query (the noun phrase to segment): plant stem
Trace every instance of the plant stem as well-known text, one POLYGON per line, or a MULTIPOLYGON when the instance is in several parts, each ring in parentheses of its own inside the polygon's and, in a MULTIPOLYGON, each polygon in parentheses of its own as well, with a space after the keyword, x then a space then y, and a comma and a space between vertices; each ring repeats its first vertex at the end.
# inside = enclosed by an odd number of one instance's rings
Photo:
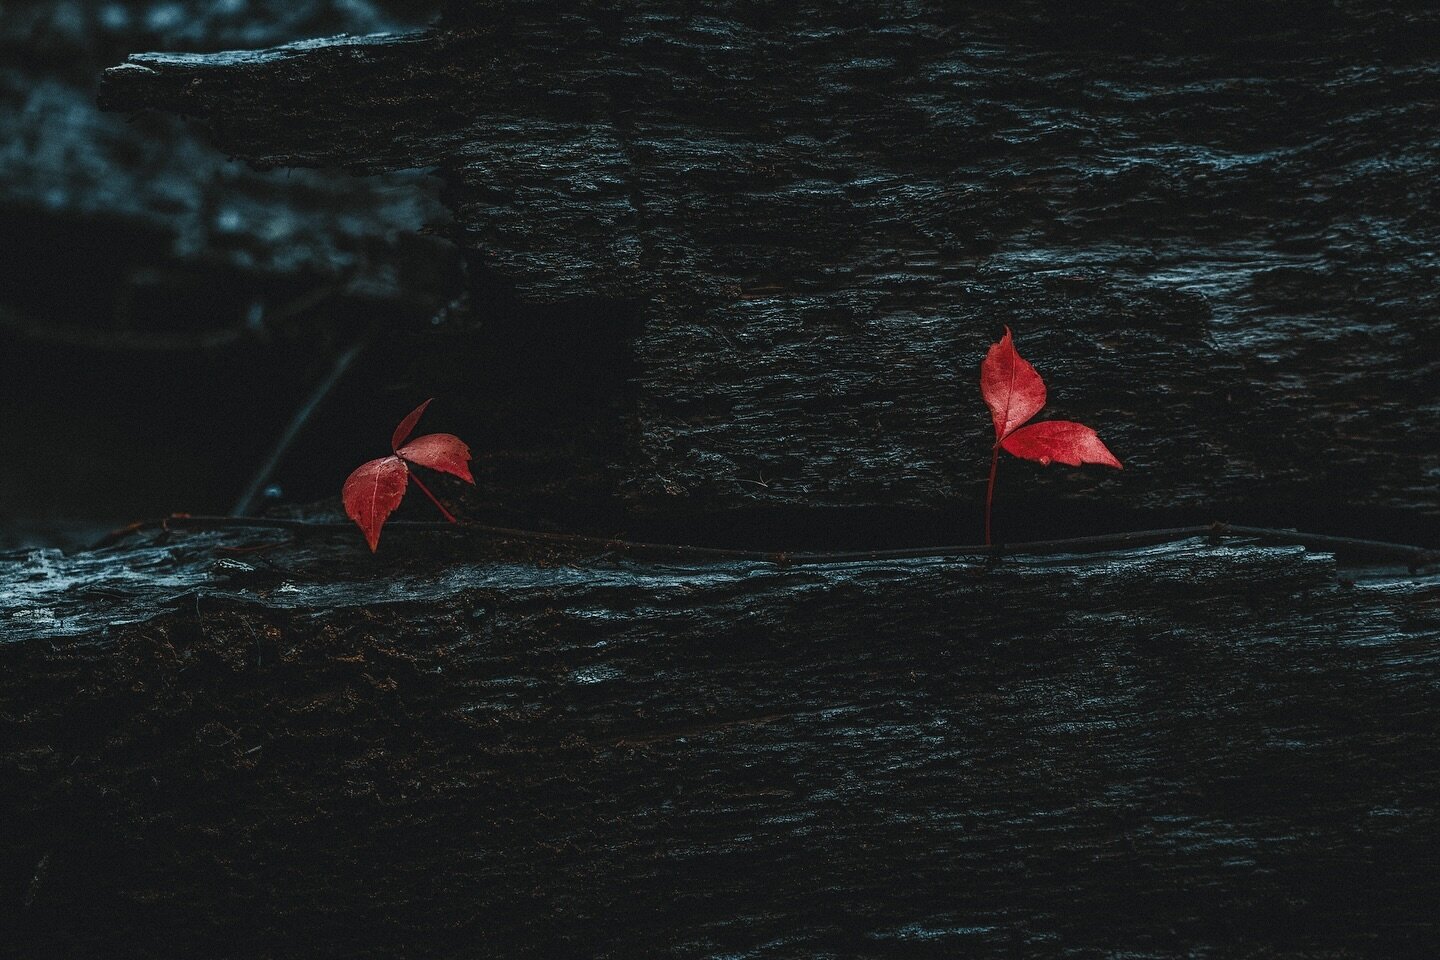
POLYGON ((458 524, 458 520, 452 515, 420 479, 418 475, 413 469, 409 469, 410 477, 416 484, 434 504, 439 510, 446 520, 453 524, 458 524))
POLYGON ((986 546, 990 546, 992 542, 991 535, 991 515, 998 463, 999 444, 997 442, 992 449, 992 461, 990 469, 986 498, 984 533, 984 542, 986 546))

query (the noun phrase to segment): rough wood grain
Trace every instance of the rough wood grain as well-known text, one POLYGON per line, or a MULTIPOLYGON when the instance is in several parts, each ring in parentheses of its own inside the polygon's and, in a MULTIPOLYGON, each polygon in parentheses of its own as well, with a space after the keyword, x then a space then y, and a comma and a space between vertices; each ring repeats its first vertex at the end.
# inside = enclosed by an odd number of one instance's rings
MULTIPOLYGON (((585 3, 562 16, 546 4, 502 3, 453 14, 441 30, 402 37, 347 38, 215 56, 138 55, 107 72, 101 98, 113 109, 157 108, 203 118, 221 148, 265 166, 341 164, 366 173, 423 165, 438 168, 480 291, 508 291, 482 323, 542 332, 559 304, 611 304, 575 348, 583 358, 609 325, 632 361, 606 415, 619 442, 584 446, 583 483, 567 490, 507 462, 566 457, 499 443, 475 503, 551 501, 550 514, 593 508, 597 473, 633 515, 902 508, 938 515, 977 499, 984 480, 985 414, 975 394, 975 363, 1005 322, 1052 384, 1052 414, 1095 424, 1129 469, 1122 475, 1014 467, 1016 496, 1149 512, 1234 510, 1257 520, 1284 509, 1310 522, 1366 510, 1438 517, 1440 345, 1434 332, 1436 220, 1418 202, 1435 178, 1437 55, 1414 38, 1436 35, 1436 15, 1386 3, 1231 5, 1210 16, 1181 3, 1163 17, 1130 4, 1023 3, 955 9, 943 4, 755 4, 734 0, 695 12, 682 4, 585 3)), ((613 353, 597 351, 588 375, 608 381, 613 353)))
MULTIPOLYGON (((12 942, 43 955, 699 957, 965 955, 1352 957, 1422 955, 1435 940, 1440 578, 1234 539, 990 562, 948 555, 824 563, 644 558, 395 529, 378 558, 343 540, 228 530, 152 532, 92 554, 0 556, 0 691, 0 841, 12 942)), ((853 516, 909 511, 917 542, 983 486, 987 421, 974 381, 982 349, 1007 321, 1052 385, 1052 414, 1093 422, 1128 466, 1119 476, 1006 467, 1054 522, 1083 507, 1114 527, 1130 514, 1302 502, 1310 518, 1393 509, 1418 531, 1437 515, 1433 223, 1420 209, 1435 160, 1401 145, 1435 140, 1433 18, 1381 5, 1100 6, 733 3, 696 13, 677 3, 487 3, 416 36, 331 39, 253 53, 137 56, 106 74, 105 104, 201 116, 222 148, 266 166, 341 164, 366 173, 433 165, 445 180, 477 314, 394 357, 454 401, 444 425, 483 451, 473 505, 595 525, 662 516, 687 533, 831 525, 830 542, 854 542, 853 516)))
POLYGON ((0 605, 12 642, 0 644, 0 848, 10 942, 30 956, 937 956, 974 955, 1360 957, 1420 956, 1436 938, 1435 795, 1440 788, 1440 577, 1351 567, 1305 550, 1192 540, 1129 551, 980 561, 939 558, 814 565, 719 561, 645 561, 395 532, 378 559, 323 538, 234 530, 143 535, 107 556, 6 556, 0 574, 17 588, 0 605))

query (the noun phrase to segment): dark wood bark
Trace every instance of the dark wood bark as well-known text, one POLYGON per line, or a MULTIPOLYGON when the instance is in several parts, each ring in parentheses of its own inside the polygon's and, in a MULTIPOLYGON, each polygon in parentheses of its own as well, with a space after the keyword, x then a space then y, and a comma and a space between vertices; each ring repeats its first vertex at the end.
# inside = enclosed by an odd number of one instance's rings
MULTIPOLYGON (((1216 20, 1187 9, 1159 21, 1123 4, 1083 10, 1033 2, 960 12, 941 4, 731 4, 694 14, 684 5, 585 4, 562 18, 545 4, 496 4, 429 34, 323 41, 259 52, 197 57, 142 54, 107 72, 101 97, 113 109, 159 108, 205 119, 221 148, 263 165, 342 165, 365 172, 434 165, 480 289, 515 295, 481 308, 484 324, 545 330, 558 302, 583 315, 602 303, 571 376, 618 384, 594 448, 537 451, 499 433, 479 504, 543 502, 578 513, 596 504, 595 477, 635 515, 905 507, 936 515, 977 499, 985 477, 987 420, 975 390, 977 360, 1006 323, 1053 386, 1050 414, 1093 422, 1128 466, 1123 475, 1011 467, 1036 500, 1146 511, 1235 511, 1258 518, 1301 502, 1306 521, 1367 510, 1438 516, 1440 344, 1434 331, 1436 222, 1421 210, 1437 170, 1431 153, 1411 148, 1436 137, 1436 58, 1409 39, 1435 33, 1434 18, 1373 3, 1317 12, 1313 3, 1278 3, 1264 19, 1238 4, 1216 20), (509 457, 571 462, 577 482, 504 466, 509 457), (591 349, 606 338, 625 342, 629 369, 614 376, 614 352, 591 349)), ((500 354, 474 373, 477 381, 517 360, 500 354)), ((593 426, 577 416, 571 442, 593 426)))
POLYGON ((789 956, 1032 955, 1419 956, 1433 943, 1440 716, 1433 690, 1440 660, 1440 577, 1347 566, 1303 549, 1194 539, 1102 554, 798 563, 671 557, 478 540, 396 528, 377 559, 353 547, 354 536, 247 530, 150 532, 124 541, 120 555, 7 557, 0 573, 18 588, 0 606, 0 622, 27 640, 0 645, 5 727, 0 772, 9 920, 29 956, 789 956))
MULTIPOLYGON (((0 555, 1 798, 8 941, 38 955, 511 956, 1187 955, 1305 957, 1421 955, 1435 939, 1440 577, 1244 537, 1195 538, 1096 553, 987 558, 957 550, 864 558, 716 557, 393 527, 371 557, 354 531, 260 530, 181 523, 88 553, 0 555)), ((438 170, 469 271, 470 316, 386 343, 394 393, 445 394, 432 420, 475 444, 479 484, 465 515, 508 514, 571 528, 660 531, 677 542, 728 541, 779 550, 974 540, 990 447, 976 364, 1005 323, 1052 385, 1049 414, 1092 422, 1127 464, 1122 473, 1006 465, 1002 535, 1232 510, 1332 529, 1350 519, 1424 540, 1440 515, 1435 223, 1425 211, 1437 139, 1435 17, 1383 5, 1130 5, 757 4, 489 4, 415 35, 332 39, 242 54, 141 54, 106 73, 103 103, 199 116, 221 148, 258 165, 438 170)))

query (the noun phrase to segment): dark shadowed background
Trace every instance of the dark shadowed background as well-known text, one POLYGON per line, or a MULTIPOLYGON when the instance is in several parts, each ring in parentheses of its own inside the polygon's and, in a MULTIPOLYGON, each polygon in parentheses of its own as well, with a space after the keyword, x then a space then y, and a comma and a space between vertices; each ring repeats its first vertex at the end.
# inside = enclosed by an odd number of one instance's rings
MULTIPOLYGON (((422 26, 434 12, 423 3, 325 2, 24 2, 0 8, 0 395, 8 455, 0 469, 0 546, 78 546, 122 522, 172 512, 227 512, 303 400, 357 330, 411 312, 430 313, 428 300, 454 290, 454 255, 414 232, 445 216, 423 171, 360 179, 335 171, 254 170, 205 145, 183 120, 156 114, 134 117, 100 112, 94 99, 100 72, 135 51, 249 48, 344 32, 362 33, 422 26)), ((270 497, 311 499, 328 493, 351 465, 325 441, 351 420, 341 416, 327 428, 307 432, 301 463, 287 464, 270 497)), ((339 395, 345 405, 362 404, 374 389, 339 395)))

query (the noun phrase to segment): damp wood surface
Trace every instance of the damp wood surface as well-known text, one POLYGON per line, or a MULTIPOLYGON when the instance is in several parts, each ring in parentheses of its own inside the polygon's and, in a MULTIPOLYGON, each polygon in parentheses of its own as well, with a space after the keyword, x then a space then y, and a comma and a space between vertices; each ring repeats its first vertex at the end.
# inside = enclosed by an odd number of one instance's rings
MULTIPOLYGON (((1440 583, 1433 568, 1341 562, 1325 551, 1221 534, 1104 551, 987 558, 952 553, 797 563, 779 553, 974 542, 993 432, 978 390, 978 361, 1006 324, 1051 387, 1045 415, 1091 423, 1125 464, 1122 472, 1002 463, 998 538, 1011 541, 1220 520, 1421 543, 1440 543, 1440 341, 1434 327, 1440 17, 1381 2, 1005 4, 661 3, 455 3, 431 28, 220 53, 140 52, 104 73, 99 102, 149 125, 184 115, 217 149, 261 168, 343 170, 361 177, 321 201, 314 234, 329 237, 336 197, 357 196, 356 237, 404 232, 423 208, 385 190, 436 176, 464 271, 400 271, 386 239, 365 266, 409 306, 363 318, 376 340, 345 392, 301 439, 291 465, 320 491, 284 511, 296 520, 339 520, 338 485, 417 401, 438 395, 425 423, 473 445, 477 486, 435 485, 464 519, 601 536, 588 545, 391 526, 372 557, 355 529, 139 528, 97 550, 0 552, 0 934, 30 957, 1228 956, 1314 959, 1424 956, 1435 940, 1440 583), (773 550, 773 558, 638 555, 603 537, 773 550)), ((252 222, 239 246, 284 255, 252 222)), ((316 198, 291 184, 272 193, 278 207, 316 198)), ((239 420, 205 420, 206 437, 227 438, 239 420)), ((250 389, 279 395, 258 366, 250 389)))
POLYGON ((1091 423, 1126 465, 1124 474, 1014 466, 1016 496, 1097 511, 1228 511, 1251 523, 1280 512, 1299 522, 1388 511, 1433 530, 1440 507, 1440 342, 1434 328, 1437 224, 1428 211, 1437 137, 1436 13, 1382 3, 1174 6, 1163 16, 1142 4, 881 4, 722 2, 696 14, 683 4, 581 4, 563 17, 544 4, 459 5, 434 30, 203 56, 139 54, 106 73, 100 96, 109 109, 166 111, 199 119, 220 149, 264 166, 341 166, 366 174, 417 167, 436 170, 471 277, 479 339, 502 345, 469 370, 475 383, 524 369, 519 390, 497 396, 434 371, 435 390, 476 397, 464 415, 481 449, 474 507, 555 519, 606 510, 637 518, 909 508, 934 517, 983 490, 988 421, 976 394, 978 360, 1006 323, 1052 388, 1046 415, 1091 423), (553 418, 544 412, 547 390, 570 396, 580 383, 591 390, 553 418))
POLYGON ((378 559, 320 536, 233 529, 137 533, 103 555, 20 554, 0 558, 0 574, 27 594, 0 605, 4 732, 0 763, 8 942, 57 956, 925 956, 984 955, 1360 957, 1418 956, 1434 939, 1436 792, 1440 787, 1440 581, 1432 572, 1337 564, 1328 553, 1199 538, 1099 554, 789 564, 757 561, 651 561, 522 543, 464 543, 444 533, 397 531, 378 559))

